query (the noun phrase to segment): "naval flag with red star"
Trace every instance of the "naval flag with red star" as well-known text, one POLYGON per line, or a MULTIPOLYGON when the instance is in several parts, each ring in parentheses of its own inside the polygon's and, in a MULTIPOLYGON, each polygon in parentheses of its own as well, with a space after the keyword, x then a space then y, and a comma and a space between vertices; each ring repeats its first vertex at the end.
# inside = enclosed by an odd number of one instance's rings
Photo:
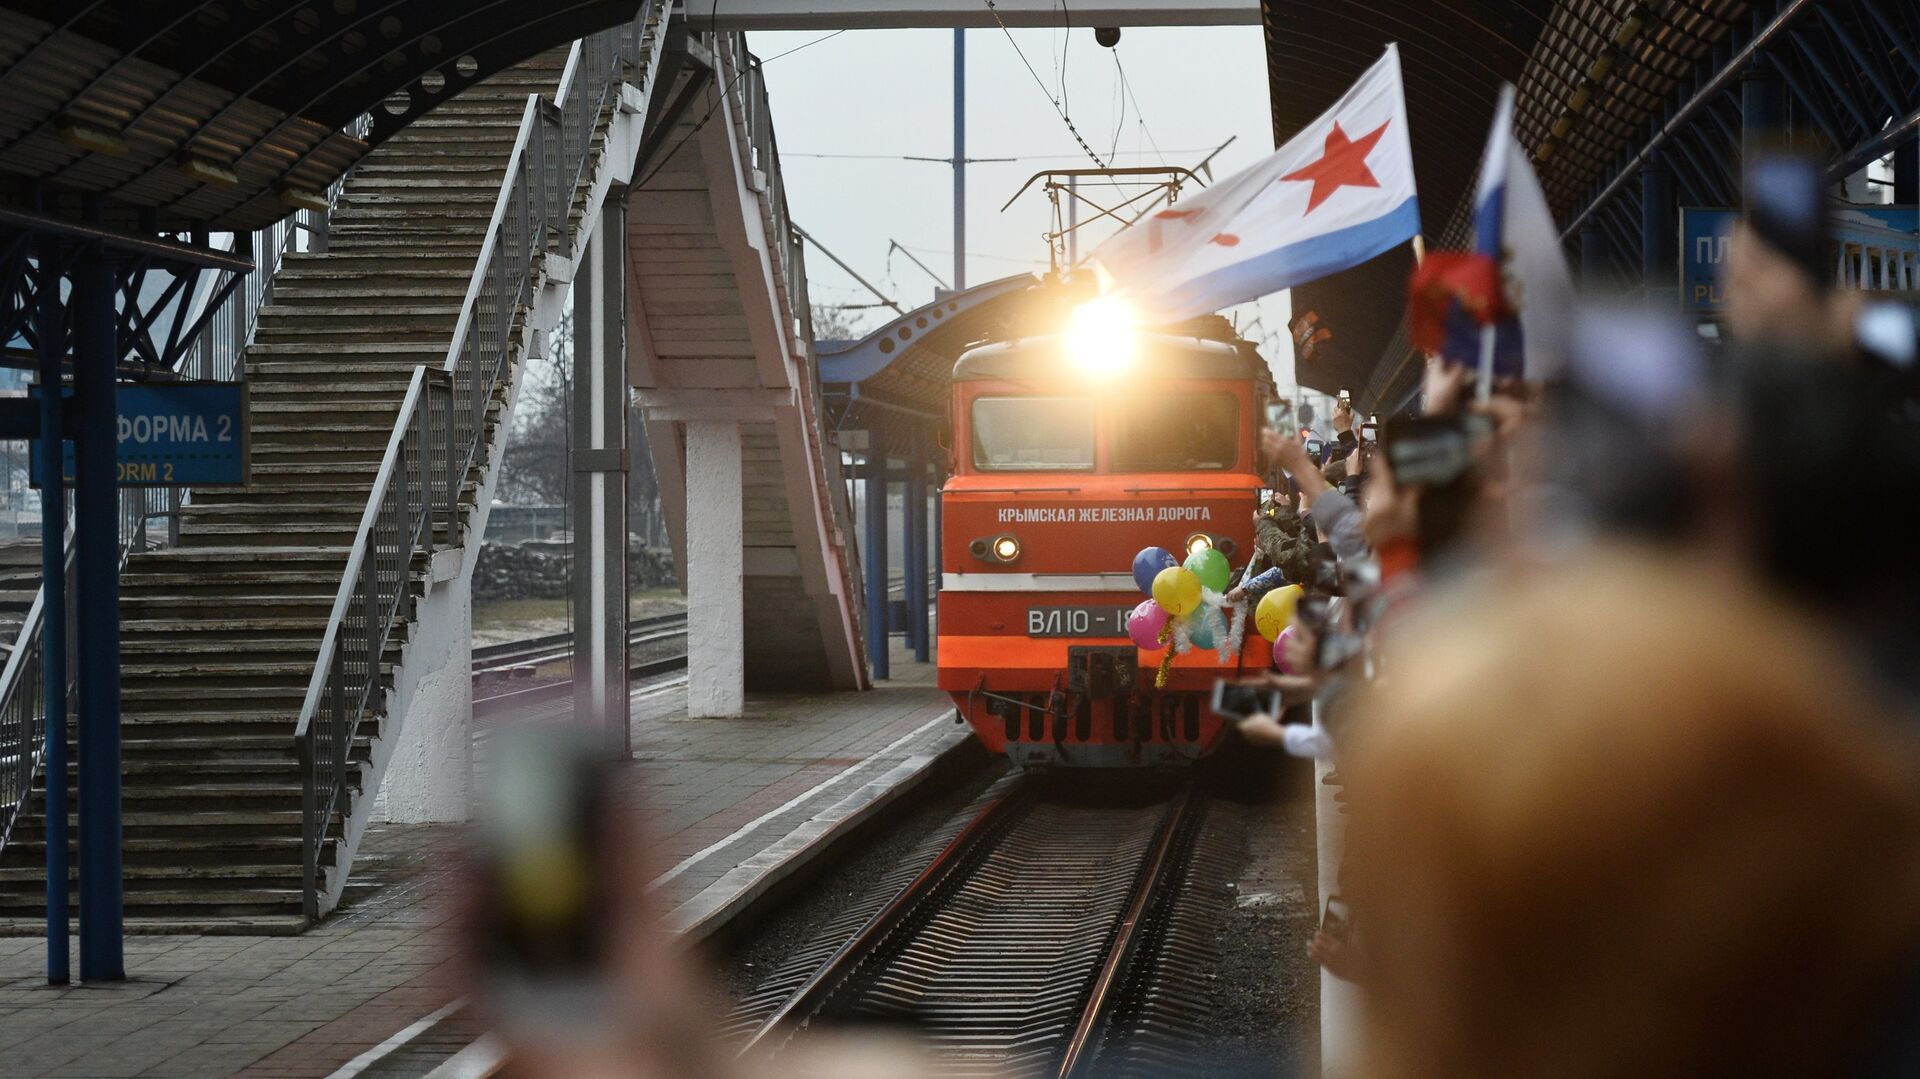
POLYGON ((1102 289, 1128 299, 1147 321, 1174 321, 1210 312, 1355 266, 1412 239, 1420 226, 1397 48, 1389 44, 1386 54, 1329 110, 1265 160, 1194 197, 1154 213, 1103 242, 1090 258, 1102 289))

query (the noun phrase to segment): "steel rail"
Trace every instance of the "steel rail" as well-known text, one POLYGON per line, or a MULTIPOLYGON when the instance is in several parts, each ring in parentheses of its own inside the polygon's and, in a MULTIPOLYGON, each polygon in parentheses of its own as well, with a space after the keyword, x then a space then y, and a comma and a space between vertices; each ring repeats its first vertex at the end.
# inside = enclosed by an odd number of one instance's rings
MULTIPOLYGON (((570 656, 574 633, 564 632, 479 647, 472 650, 472 669, 475 676, 522 664, 550 662, 570 656)), ((629 645, 648 643, 684 632, 686 616, 683 612, 636 620, 629 625, 629 645)))
MULTIPOLYGON (((573 691, 572 680, 564 680, 477 697, 472 701, 475 714, 488 714, 547 703, 570 697, 573 691)), ((630 678, 648 680, 686 669, 689 657, 683 653, 678 655, 629 665, 630 678)))
POLYGON ((1109 1027, 1122 975, 1139 947, 1141 925, 1171 874, 1175 844, 1197 802, 1190 782, 1181 792, 1163 820, 1123 918, 1117 928, 1101 970, 1096 976, 1084 1010, 1054 1073, 1061 1079, 1090 1073, 1101 1041, 1109 1027))
POLYGON ((1033 806, 1034 783, 1022 783, 984 807, 943 850, 908 884, 843 945, 745 1041, 738 1054, 744 1057, 760 1048, 797 1016, 804 1026, 882 942, 916 910, 946 889, 1005 829, 1005 825, 1033 806))
MULTIPOLYGON (((1110 893, 1117 902, 1083 914, 1098 922, 1074 924, 1073 933, 1102 930, 1084 964, 1070 963, 1061 970, 1012 974, 993 949, 943 956, 955 937, 950 918, 1006 885, 1007 868, 1031 857, 1030 812, 1058 813, 1062 807, 1039 798, 1036 782, 1028 780, 987 805, 913 878, 811 970, 771 1011, 759 1014, 739 1053, 774 1052, 801 1030, 829 1015, 887 1014, 912 992, 893 982, 898 972, 961 963, 939 991, 947 1022, 962 1042, 997 1037, 999 1012, 1010 1030, 1027 1032, 1006 1042, 1009 1050, 1031 1052, 1049 1038, 1057 1040, 1044 1073, 1062 1078, 1090 1075, 1113 1035, 1124 1004, 1140 994, 1139 962, 1180 883, 1204 802, 1190 778, 1135 835, 1113 851, 1132 872, 1110 893), (1014 977, 1015 994, 1003 1002, 971 997, 965 986, 997 984, 1014 977), (1049 1036, 1030 1026, 1038 1016, 1022 1009, 1043 998, 1061 1002, 1067 1008, 1045 1021, 1049 1036)), ((1067 880, 1078 887, 1084 867, 1033 881, 1040 893, 1067 880)))

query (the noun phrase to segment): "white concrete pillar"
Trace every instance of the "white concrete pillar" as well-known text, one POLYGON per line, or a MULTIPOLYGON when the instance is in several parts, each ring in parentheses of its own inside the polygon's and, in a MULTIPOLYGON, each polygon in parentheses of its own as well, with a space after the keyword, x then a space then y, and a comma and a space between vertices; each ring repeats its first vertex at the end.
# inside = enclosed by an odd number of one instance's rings
POLYGON ((730 420, 689 420, 686 424, 686 562, 688 609, 688 716, 693 717, 734 717, 744 712, 743 478, 741 433, 737 422, 730 420))

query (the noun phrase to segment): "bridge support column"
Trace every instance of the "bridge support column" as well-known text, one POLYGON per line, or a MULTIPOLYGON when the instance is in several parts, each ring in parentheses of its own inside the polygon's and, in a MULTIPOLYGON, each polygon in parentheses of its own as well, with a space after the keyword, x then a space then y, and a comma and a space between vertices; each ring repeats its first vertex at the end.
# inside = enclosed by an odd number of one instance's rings
POLYGON ((1642 283, 1648 300, 1670 307, 1677 306, 1678 246, 1678 225, 1673 175, 1662 154, 1657 153, 1649 157, 1641 172, 1642 214, 1642 283))
MULTIPOLYGON (((626 362, 626 245, 624 199, 610 192, 573 284, 572 464, 575 514, 573 537, 574 661, 574 714, 603 727, 609 752, 624 758, 630 751, 628 667, 627 505, 629 454, 626 437, 629 402, 626 362)), ((738 534, 731 545, 738 558, 738 534)))
MULTIPOLYGON (((877 448, 869 453, 865 471, 864 490, 865 542, 861 551, 866 597, 867 645, 871 677, 876 680, 890 679, 890 602, 888 538, 889 534, 887 459, 884 451, 877 448)), ((876 443, 880 441, 880 432, 876 431, 871 436, 876 443)))
POLYGON ((742 450, 741 432, 737 421, 700 419, 686 422, 686 586, 688 601, 688 713, 690 717, 736 717, 744 712, 744 541, 742 450))
POLYGON ((1913 139, 1896 149, 1893 156, 1894 202, 1900 205, 1910 205, 1920 204, 1920 139, 1913 139))

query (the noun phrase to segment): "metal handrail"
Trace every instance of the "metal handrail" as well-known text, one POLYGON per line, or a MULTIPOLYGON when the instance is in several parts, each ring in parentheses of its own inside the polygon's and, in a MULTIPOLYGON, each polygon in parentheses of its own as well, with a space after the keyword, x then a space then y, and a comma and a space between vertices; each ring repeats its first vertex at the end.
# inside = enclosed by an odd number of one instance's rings
MULTIPOLYGON (((770 254, 777 260, 776 284, 784 287, 788 308, 794 318, 795 346, 803 353, 805 377, 801 387, 807 406, 801 413, 814 445, 822 447, 817 486, 822 505, 829 508, 833 524, 828 537, 842 552, 843 595, 860 595, 865 587, 857 559, 845 557, 846 536, 839 526, 850 517, 850 505, 844 485, 834 477, 840 465, 837 456, 824 452, 829 426, 825 416, 805 263, 805 244, 801 230, 794 224, 787 199, 769 93, 761 61, 746 49, 744 35, 734 34, 712 39, 712 50, 722 66, 719 79, 723 85, 739 87, 740 121, 745 138, 739 142, 742 173, 758 188, 768 210, 774 249, 770 254)), ((850 603, 848 614, 864 636, 864 606, 850 603)))
POLYGON ((320 861, 336 817, 345 821, 350 749, 385 682, 381 663, 412 589, 417 558, 430 559, 442 534, 447 546, 459 546, 464 528, 466 478, 486 452, 486 415, 491 402, 507 383, 516 351, 516 315, 530 308, 550 251, 571 257, 576 241, 566 224, 592 166, 593 137, 630 70, 642 68, 652 33, 666 14, 666 0, 647 0, 633 22, 576 42, 552 100, 530 94, 443 364, 416 368, 353 541, 293 734, 303 783, 302 817, 303 908, 308 921, 318 920, 323 889, 320 861), (445 418, 434 418, 443 401, 445 418))
MULTIPOLYGON (((301 232, 318 241, 313 249, 324 249, 330 216, 347 179, 343 175, 327 189, 327 210, 303 210, 252 234, 256 265, 226 292, 175 369, 181 377, 198 380, 244 380, 241 357, 254 338, 261 308, 271 300, 275 278, 301 232)), ((15 823, 25 808, 45 755, 46 722, 43 714, 41 628, 44 618, 45 589, 37 590, 0 673, 0 853, 5 851, 15 823)), ((127 488, 119 492, 118 529, 121 567, 133 552, 176 543, 180 510, 189 492, 179 488, 127 488), (167 536, 156 541, 149 531, 150 520, 167 520, 167 536)), ((200 287, 180 316, 189 326, 201 317, 218 290, 211 279, 200 287)), ((357 136, 365 136, 371 119, 364 114, 346 129, 357 136)), ((66 540, 69 564, 72 559, 71 535, 66 540)), ((70 686, 76 667, 68 665, 70 686)), ((237 237, 227 238, 228 250, 237 237)))

